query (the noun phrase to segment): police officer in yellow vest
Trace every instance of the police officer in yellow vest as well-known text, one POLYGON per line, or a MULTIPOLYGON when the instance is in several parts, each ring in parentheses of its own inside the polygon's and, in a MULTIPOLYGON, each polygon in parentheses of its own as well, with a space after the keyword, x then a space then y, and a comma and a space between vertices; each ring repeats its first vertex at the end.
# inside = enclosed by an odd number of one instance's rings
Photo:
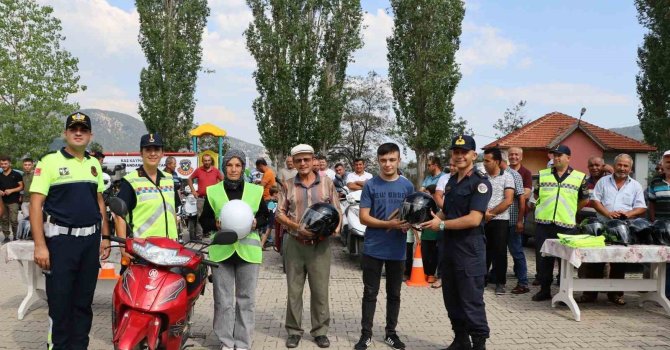
MULTIPOLYGON (((136 170, 126 175, 121 182, 118 197, 126 203, 129 212, 127 221, 132 230, 131 235, 138 238, 152 237, 168 237, 176 240, 178 237, 175 208, 180 199, 174 188, 174 183, 171 174, 167 174, 157 169, 163 156, 163 143, 161 137, 157 134, 151 133, 142 136, 140 142, 140 152, 143 164, 136 170)), ((116 217, 115 221, 116 225, 116 235, 120 237, 127 237, 124 219, 116 217)))
MULTIPOLYGON (((559 145, 549 152, 554 155, 553 168, 544 169, 539 172, 539 182, 535 212, 536 230, 535 237, 536 247, 536 254, 540 256, 540 250, 546 239, 557 239, 557 233, 569 231, 576 226, 576 213, 589 202, 589 194, 584 173, 575 170, 569 166, 571 154, 570 148, 564 145, 559 145)), ((540 257, 538 261, 537 272, 541 290, 532 297, 532 301, 541 301, 551 299, 550 287, 553 277, 554 257, 540 257)))
MULTIPOLYGON (((244 350, 251 348, 253 331, 255 326, 255 293, 260 265, 262 261, 262 251, 259 234, 253 230, 249 235, 232 245, 210 245, 209 250, 209 259, 220 264, 218 268, 212 269, 214 296, 214 331, 221 342, 223 350, 230 349, 244 350)), ((222 163, 225 167, 224 172, 224 181, 208 187, 200 221, 204 233, 215 231, 218 226, 221 209, 229 200, 242 200, 250 206, 255 215, 255 223, 251 230, 264 226, 270 216, 266 205, 262 198, 264 187, 245 182, 243 177, 246 157, 241 150, 231 149, 224 156, 222 163)))

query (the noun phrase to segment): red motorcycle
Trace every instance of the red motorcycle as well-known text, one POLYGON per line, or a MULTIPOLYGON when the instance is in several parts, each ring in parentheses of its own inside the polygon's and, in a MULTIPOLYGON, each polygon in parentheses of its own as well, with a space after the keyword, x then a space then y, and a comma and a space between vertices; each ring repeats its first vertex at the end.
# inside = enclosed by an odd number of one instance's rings
MULTIPOLYGON (((196 300, 203 293, 207 277, 207 266, 216 267, 216 263, 204 259, 202 250, 188 248, 173 240, 161 237, 152 237, 144 239, 111 237, 110 239, 123 245, 127 253, 133 257, 132 261, 124 257, 121 262, 127 268, 115 287, 113 294, 113 309, 112 316, 114 349, 121 350, 150 349, 175 350, 182 349, 191 334, 190 324, 196 300)), ((216 233, 211 244, 233 244, 238 236, 231 231, 216 233)), ((123 201, 113 198, 110 202, 110 208, 117 216, 124 217, 127 210, 123 201)))

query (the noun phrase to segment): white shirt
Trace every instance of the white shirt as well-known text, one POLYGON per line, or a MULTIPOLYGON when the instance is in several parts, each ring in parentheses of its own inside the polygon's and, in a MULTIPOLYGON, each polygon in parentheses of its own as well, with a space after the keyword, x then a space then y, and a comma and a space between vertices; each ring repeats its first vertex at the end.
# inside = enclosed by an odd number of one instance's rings
POLYGON ((320 171, 320 174, 323 173, 327 176, 332 180, 334 180, 336 175, 335 171, 329 168, 328 168, 324 171, 320 171))
POLYGON ((445 173, 444 175, 440 177, 436 185, 436 191, 444 191, 445 187, 451 176, 451 174, 449 173, 445 173))
POLYGON ((613 175, 608 175, 601 178, 597 183, 593 191, 591 199, 601 202, 606 209, 610 211, 628 211, 637 208, 647 208, 644 197, 644 192, 639 182, 629 177, 625 181, 623 186, 619 189, 616 185, 613 175))
POLYGON ((347 174, 346 182, 347 184, 352 183, 358 181, 366 181, 372 179, 373 175, 367 172, 365 172, 361 175, 359 175, 354 172, 347 174))

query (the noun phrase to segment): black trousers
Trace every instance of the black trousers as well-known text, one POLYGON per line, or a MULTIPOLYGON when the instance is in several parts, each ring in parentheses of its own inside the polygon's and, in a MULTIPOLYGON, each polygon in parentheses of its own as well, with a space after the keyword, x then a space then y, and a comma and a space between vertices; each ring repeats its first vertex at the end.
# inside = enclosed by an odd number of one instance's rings
POLYGON ((506 285, 507 258, 507 243, 509 231, 509 220, 491 220, 485 225, 486 245, 486 252, 487 272, 490 272, 489 283, 499 284, 506 285), (491 265, 493 268, 491 271, 491 265))
POLYGON ((553 224, 545 225, 547 224, 536 224, 535 243, 535 249, 537 265, 536 269, 537 271, 537 278, 543 291, 550 291, 551 284, 553 279, 553 271, 556 259, 553 257, 543 257, 540 252, 540 250, 546 239, 557 239, 557 233, 568 231, 570 229, 563 228, 553 224))
POLYGON ((430 276, 435 276, 439 260, 439 257, 437 245, 437 240, 421 240, 421 251, 424 271, 425 275, 430 276))
POLYGON ((412 242, 407 242, 406 245, 406 256, 404 268, 404 275, 408 277, 409 278, 410 276, 413 264, 414 247, 414 243, 412 242))
POLYGON ((385 264, 386 270, 386 283, 387 305, 386 325, 385 329, 386 335, 392 335, 396 334, 396 330, 400 308, 400 297, 405 260, 385 260, 377 259, 367 255, 362 255, 363 277, 363 281, 364 287, 362 305, 362 318, 361 323, 363 335, 372 336, 372 332, 373 322, 380 285, 382 268, 385 264))
POLYGON ((46 292, 48 299, 50 326, 49 335, 52 350, 84 350, 88 348, 90 331, 93 317, 92 304, 100 266, 99 257, 100 235, 98 233, 84 237, 77 237, 65 235, 61 235, 46 239, 50 256, 51 272, 46 278, 46 292))

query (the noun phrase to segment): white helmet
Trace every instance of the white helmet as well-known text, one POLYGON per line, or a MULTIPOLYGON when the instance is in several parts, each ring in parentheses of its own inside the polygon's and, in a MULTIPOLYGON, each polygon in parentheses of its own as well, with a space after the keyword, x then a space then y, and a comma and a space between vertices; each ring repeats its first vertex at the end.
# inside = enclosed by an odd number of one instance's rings
POLYGON ((238 240, 242 239, 248 235, 251 231, 254 218, 254 215, 252 210, 248 204, 241 200, 231 200, 222 207, 219 217, 220 226, 222 230, 231 230, 237 233, 238 240))

